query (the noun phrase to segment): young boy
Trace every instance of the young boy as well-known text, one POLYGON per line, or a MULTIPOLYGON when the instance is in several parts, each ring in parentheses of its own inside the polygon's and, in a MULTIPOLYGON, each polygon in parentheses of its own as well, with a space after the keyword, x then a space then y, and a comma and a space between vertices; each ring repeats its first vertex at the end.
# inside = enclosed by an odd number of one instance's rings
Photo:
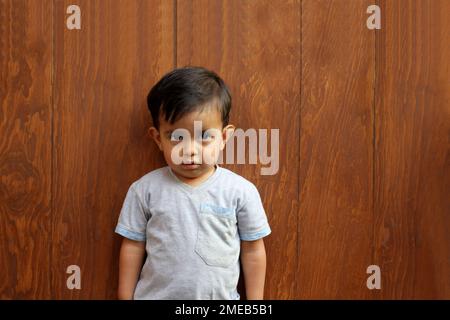
POLYGON ((148 173, 133 183, 128 190, 115 231, 124 237, 121 248, 118 299, 227 299, 241 299, 237 289, 241 261, 245 280, 247 299, 263 299, 266 264, 266 255, 263 240, 271 231, 258 191, 253 183, 227 169, 218 166, 219 153, 224 147, 227 140, 233 133, 235 126, 228 124, 231 105, 231 97, 227 86, 216 73, 200 67, 184 67, 169 72, 150 90, 147 101, 154 125, 148 131, 163 154, 168 165, 148 173))

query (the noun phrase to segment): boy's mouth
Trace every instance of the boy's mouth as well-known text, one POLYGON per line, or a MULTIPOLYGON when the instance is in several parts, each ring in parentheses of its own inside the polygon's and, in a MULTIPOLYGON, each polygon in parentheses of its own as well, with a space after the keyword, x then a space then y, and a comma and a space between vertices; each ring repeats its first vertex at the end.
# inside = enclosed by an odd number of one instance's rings
POLYGON ((182 163, 181 166, 183 169, 191 170, 196 169, 200 167, 200 164, 196 163, 192 163, 194 162, 190 163, 182 163))
POLYGON ((193 161, 184 161, 181 163, 181 167, 185 169, 191 170, 193 169, 197 169, 200 165, 200 163, 193 161))

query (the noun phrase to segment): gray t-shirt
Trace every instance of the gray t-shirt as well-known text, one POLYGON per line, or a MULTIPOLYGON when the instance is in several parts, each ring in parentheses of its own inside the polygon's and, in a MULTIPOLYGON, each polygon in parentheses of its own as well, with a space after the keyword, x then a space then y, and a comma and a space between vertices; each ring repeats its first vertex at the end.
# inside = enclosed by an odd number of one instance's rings
POLYGON ((240 240, 252 241, 267 236, 271 232, 258 190, 253 183, 233 172, 217 165, 213 174, 200 185, 194 187, 182 182, 168 166, 149 172, 131 185, 126 196, 118 221, 115 232, 127 238, 138 241, 146 241, 147 258, 142 269, 134 294, 134 299, 183 299, 190 300, 205 299, 240 300, 237 286, 240 269, 239 264, 240 240))

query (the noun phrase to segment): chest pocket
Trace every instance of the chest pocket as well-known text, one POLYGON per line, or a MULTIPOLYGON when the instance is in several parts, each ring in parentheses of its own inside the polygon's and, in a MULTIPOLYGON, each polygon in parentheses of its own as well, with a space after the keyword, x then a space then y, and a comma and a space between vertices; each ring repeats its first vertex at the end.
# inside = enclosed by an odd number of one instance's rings
POLYGON ((240 243, 237 237, 237 221, 234 209, 230 208, 219 207, 211 204, 203 203, 200 207, 199 222, 197 238, 195 247, 195 251, 203 260, 207 265, 219 267, 228 267, 236 263, 239 257, 240 249, 240 243))

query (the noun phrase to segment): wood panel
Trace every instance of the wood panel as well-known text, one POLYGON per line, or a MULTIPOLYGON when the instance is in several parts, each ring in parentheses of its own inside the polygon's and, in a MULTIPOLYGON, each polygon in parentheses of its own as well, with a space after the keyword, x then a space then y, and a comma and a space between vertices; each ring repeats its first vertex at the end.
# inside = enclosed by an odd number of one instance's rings
MULTIPOLYGON (((450 295, 450 163, 449 158, 450 108, 450 19, 450 2, 446 0, 351 0, 304 0, 282 1, 256 0, 135 0, 75 1, 81 9, 81 30, 66 29, 66 8, 73 3, 67 0, 0 0, 0 299, 116 299, 120 237, 113 232, 128 186, 140 176, 165 164, 159 151, 146 134, 151 120, 145 101, 147 91, 173 66, 200 65, 216 71, 230 86, 234 98, 230 122, 243 129, 280 129, 279 170, 275 176, 262 176, 260 170, 266 165, 223 165, 254 182, 260 191, 273 233, 266 240, 268 262, 265 298, 270 299, 418 299, 448 299, 450 295), (381 8, 382 30, 366 29, 367 7, 376 2, 381 8), (368 290, 366 268, 373 263, 381 267, 382 290, 368 290), (81 267, 81 290, 68 290, 66 269, 70 264, 81 267)), ((243 281, 239 290, 245 299, 243 281)))
MULTIPOLYGON (((230 164, 224 166, 254 182, 260 191, 273 234, 265 240, 268 258, 265 299, 292 299, 296 297, 295 289, 297 256, 298 168, 298 146, 300 91, 300 1, 263 1, 259 0, 243 1, 208 1, 177 1, 177 66, 192 65, 201 65, 216 71, 230 87, 233 97, 231 122, 245 131, 250 128, 261 129, 279 129, 280 143, 279 158, 279 170, 277 174, 264 176, 260 174, 261 165, 246 165, 230 164)), ((245 294, 241 279, 240 294, 245 299, 245 294)))
POLYGON ((300 299, 329 299, 368 298, 370 294, 366 286, 366 269, 372 262, 372 230, 373 212, 372 208, 373 120, 374 52, 374 33, 366 28, 366 8, 371 3, 367 1, 311 0, 302 0, 302 89, 300 155, 300 170, 299 251, 297 292, 300 299))
POLYGON ((449 160, 450 108, 450 25, 450 2, 446 0, 429 0, 419 1, 404 0, 400 1, 379 1, 383 13, 382 30, 377 36, 377 57, 378 61, 376 119, 375 198, 376 225, 375 230, 375 262, 380 265, 382 274, 382 290, 376 296, 389 299, 448 299, 450 295, 450 164, 449 160))
POLYGON ((65 26, 65 10, 71 1, 56 1, 55 10, 55 90, 54 185, 53 191, 54 203, 54 242, 52 271, 54 275, 52 286, 57 299, 77 298, 89 299, 116 298, 118 267, 118 251, 121 237, 114 235, 114 228, 127 190, 130 184, 144 174, 162 165, 162 157, 145 132, 151 124, 146 104, 146 92, 174 63, 173 2, 164 0, 144 1, 80 1, 76 2, 81 7, 82 19, 81 30, 68 30, 65 26), (65 269, 73 263, 81 268, 82 290, 67 290, 65 269))
POLYGON ((51 292, 49 278, 51 258, 50 254, 51 242, 51 135, 52 99, 51 95, 52 61, 51 23, 52 3, 35 0, 30 1, 20 0, 2 0, 0 4, 0 181, 0 299, 48 298, 51 292))

